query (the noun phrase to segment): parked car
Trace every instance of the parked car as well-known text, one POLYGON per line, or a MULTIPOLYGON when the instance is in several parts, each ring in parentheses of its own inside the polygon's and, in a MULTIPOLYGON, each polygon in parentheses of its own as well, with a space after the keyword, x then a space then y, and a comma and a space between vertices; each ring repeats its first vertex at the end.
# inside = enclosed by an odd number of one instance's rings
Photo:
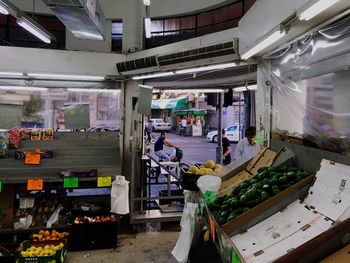
POLYGON ((153 128, 151 129, 154 131, 167 131, 171 129, 171 124, 166 122, 165 123, 163 119, 150 119, 153 128))
MULTIPOLYGON (((232 142, 238 142, 240 139, 240 133, 241 135, 243 131, 243 127, 241 125, 239 133, 239 126, 235 125, 233 125, 225 129, 225 134, 228 139, 232 142)), ((218 136, 217 130, 213 131, 212 131, 207 134, 207 139, 211 142, 217 142, 218 136)))
POLYGON ((98 125, 90 128, 86 131, 91 132, 99 132, 103 130, 103 131, 116 132, 120 130, 120 129, 119 125, 107 124, 101 124, 103 125, 98 125))

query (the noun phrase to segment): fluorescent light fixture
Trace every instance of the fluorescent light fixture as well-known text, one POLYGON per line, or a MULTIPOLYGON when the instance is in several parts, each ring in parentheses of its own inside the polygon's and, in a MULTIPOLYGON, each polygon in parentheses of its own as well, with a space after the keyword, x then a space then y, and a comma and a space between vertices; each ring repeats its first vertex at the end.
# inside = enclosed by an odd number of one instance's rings
POLYGON ((120 92, 120 90, 114 89, 98 89, 90 88, 92 89, 80 88, 68 88, 67 91, 72 92, 87 92, 104 93, 116 93, 120 92))
POLYGON ((169 93, 218 93, 225 92, 225 90, 223 89, 166 89, 168 90, 164 90, 164 92, 169 93))
POLYGON ((238 92, 246 91, 248 90, 253 91, 257 90, 257 85, 255 84, 256 85, 252 85, 237 87, 233 88, 233 91, 238 92))
POLYGON ((240 87, 233 88, 233 91, 238 92, 247 91, 247 88, 244 86, 240 87))
POLYGON ((76 37, 80 38, 84 38, 96 40, 104 40, 102 35, 100 34, 95 34, 87 32, 79 31, 71 31, 76 37))
POLYGON ((14 72, 0 71, 0 76, 23 76, 23 73, 19 72, 14 72))
POLYGON ((143 4, 146 6, 150 6, 151 4, 151 0, 143 0, 143 4))
POLYGON ((136 76, 131 79, 135 80, 139 80, 155 78, 169 76, 171 76, 175 74, 174 72, 161 72, 163 73, 159 73, 147 75, 136 76))
POLYGON ((145 26, 145 35, 147 39, 151 38, 152 34, 151 36, 151 19, 148 17, 147 16, 144 20, 145 26))
POLYGON ((8 15, 9 13, 8 9, 6 5, 0 2, 0 12, 1 14, 8 15))
POLYGON ((249 85, 248 84, 247 89, 253 91, 257 90, 257 85, 249 85))
POLYGON ((149 89, 153 89, 153 86, 145 85, 138 85, 139 87, 149 89))
POLYGON ((248 59, 264 49, 270 45, 274 43, 285 36, 287 31, 278 29, 278 30, 274 32, 267 37, 256 45, 243 54, 241 58, 244 60, 248 59))
POLYGON ((101 81, 105 79, 105 77, 101 76, 80 75, 59 74, 43 73, 42 73, 27 73, 27 76, 37 78, 43 78, 58 79, 73 80, 77 80, 96 81, 101 81))
POLYGON ((176 71, 175 73, 178 74, 194 73, 206 71, 222 69, 231 68, 237 66, 237 64, 235 63, 225 63, 223 64, 218 64, 209 66, 193 68, 185 69, 176 71))
POLYGON ((314 17, 316 16, 327 9, 328 8, 340 1, 341 0, 319 0, 317 1, 299 14, 299 20, 309 21, 310 20, 314 17))
POLYGON ((24 86, 0 86, 0 90, 9 90, 26 91, 46 91, 49 89, 47 88, 38 87, 24 86))
POLYGON ((44 42, 49 44, 50 42, 51 44, 51 37, 46 33, 42 30, 36 25, 28 20, 21 17, 18 17, 16 23, 26 30, 44 42))

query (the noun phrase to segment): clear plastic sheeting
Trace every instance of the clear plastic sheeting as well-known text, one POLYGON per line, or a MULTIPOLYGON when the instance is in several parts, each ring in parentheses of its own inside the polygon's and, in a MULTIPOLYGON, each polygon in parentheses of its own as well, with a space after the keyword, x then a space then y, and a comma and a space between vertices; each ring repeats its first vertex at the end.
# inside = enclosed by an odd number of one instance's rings
POLYGON ((49 88, 46 90, 12 90, 0 89, 0 106, 2 118, 0 118, 0 129, 9 129, 13 127, 17 127, 25 129, 40 128, 53 128, 54 130, 77 129, 84 129, 112 131, 119 130, 120 124, 120 90, 112 90, 94 89, 95 90, 83 89, 49 88))
POLYGON ((289 46, 265 57, 259 68, 265 79, 267 85, 261 85, 264 89, 264 112, 272 116, 271 129, 273 133, 302 138, 307 145, 337 152, 350 152, 350 33, 350 16, 310 35, 298 40, 289 46), (269 96, 271 90, 273 96, 269 96))

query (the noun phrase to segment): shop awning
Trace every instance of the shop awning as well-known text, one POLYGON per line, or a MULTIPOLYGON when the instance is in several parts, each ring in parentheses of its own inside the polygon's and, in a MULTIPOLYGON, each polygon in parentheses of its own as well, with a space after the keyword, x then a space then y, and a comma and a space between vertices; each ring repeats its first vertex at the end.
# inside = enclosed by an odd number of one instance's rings
POLYGON ((165 99, 153 100, 152 102, 151 109, 172 109, 173 111, 184 110, 189 109, 189 106, 186 100, 186 97, 181 97, 183 98, 171 99, 165 99))
POLYGON ((189 110, 175 111, 176 116, 177 115, 184 116, 192 115, 190 116, 203 116, 207 114, 207 111, 203 109, 193 109, 189 110))

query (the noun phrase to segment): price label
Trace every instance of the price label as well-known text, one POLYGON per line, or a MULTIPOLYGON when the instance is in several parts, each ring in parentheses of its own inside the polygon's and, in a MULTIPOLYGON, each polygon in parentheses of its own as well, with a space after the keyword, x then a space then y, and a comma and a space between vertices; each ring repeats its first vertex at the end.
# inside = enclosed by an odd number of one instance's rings
POLYGON ((2 192, 2 181, 0 181, 0 192, 2 192))
POLYGON ((213 242, 215 243, 215 230, 216 226, 215 225, 215 221, 212 217, 212 216, 209 217, 210 225, 211 233, 213 242))
POLYGON ((40 153, 26 153, 25 158, 25 164, 30 165, 39 165, 41 160, 41 156, 40 153))
POLYGON ((66 177, 68 178, 64 178, 64 188, 78 188, 79 180, 79 178, 77 177, 66 177))
POLYGON ((231 263, 241 263, 240 257, 238 255, 235 250, 232 250, 231 257, 231 263))
POLYGON ((27 190, 30 191, 39 191, 43 190, 43 180, 41 179, 28 179, 27 182, 27 190))
POLYGON ((97 186, 100 187, 110 187, 112 183, 112 179, 111 176, 107 176, 109 177, 98 177, 97 180, 97 186))

